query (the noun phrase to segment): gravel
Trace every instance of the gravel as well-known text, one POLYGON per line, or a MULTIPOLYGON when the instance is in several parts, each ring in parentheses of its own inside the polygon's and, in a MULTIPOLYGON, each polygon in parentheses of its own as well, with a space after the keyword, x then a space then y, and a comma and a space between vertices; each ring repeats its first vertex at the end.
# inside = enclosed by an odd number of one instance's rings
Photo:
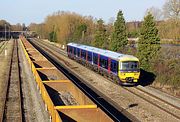
POLYGON ((28 121, 37 122, 48 122, 50 121, 48 112, 46 110, 45 105, 39 92, 37 88, 37 85, 35 81, 32 73, 30 69, 30 67, 24 54, 22 48, 19 42, 19 50, 20 62, 21 71, 23 95, 24 106, 25 121, 30 122, 28 121))
POLYGON ((100 75, 93 71, 92 71, 78 63, 72 60, 65 56, 61 55, 60 56, 57 52, 53 52, 58 55, 59 55, 59 58, 62 59, 61 63, 72 69, 72 71, 80 76, 87 82, 94 86, 95 88, 103 93, 119 105, 135 116, 141 121, 149 122, 150 121, 160 121, 168 122, 170 121, 176 122, 180 121, 178 120, 167 113, 166 113, 160 109, 150 104, 146 101, 142 99, 127 91, 120 86, 117 85, 106 79, 100 75))
POLYGON ((65 105, 79 105, 75 98, 72 96, 70 92, 60 92, 62 93, 59 92, 60 95, 59 95, 62 100, 63 101, 65 105))
MULTIPOLYGON (((8 80, 9 72, 8 68, 10 64, 11 58, 12 53, 13 45, 12 41, 9 41, 7 44, 7 49, 6 47, 7 51, 7 55, 5 57, 5 51, 2 51, 1 55, 0 53, 0 113, 2 114, 4 110, 4 105, 3 101, 4 101, 6 97, 5 94, 6 96, 6 92, 5 90, 7 86, 6 87, 8 80)), ((1 121, 1 117, 0 119, 1 121)))

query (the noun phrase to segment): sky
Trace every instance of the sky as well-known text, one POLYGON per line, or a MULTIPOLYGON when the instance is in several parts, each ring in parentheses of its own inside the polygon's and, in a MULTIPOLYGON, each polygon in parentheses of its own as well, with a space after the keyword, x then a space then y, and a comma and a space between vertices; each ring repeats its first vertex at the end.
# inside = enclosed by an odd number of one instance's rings
POLYGON ((46 17, 54 12, 61 11, 66 11, 75 12, 81 15, 86 16, 92 16, 97 19, 102 18, 106 23, 108 22, 110 18, 116 18, 117 12, 120 10, 122 10, 126 21, 139 21, 143 20, 143 18, 147 9, 153 6, 161 9, 164 4, 166 0, 1 0, 0 9, 0 20, 3 19, 7 21, 11 24, 24 23, 28 25, 31 23, 43 23, 46 17))

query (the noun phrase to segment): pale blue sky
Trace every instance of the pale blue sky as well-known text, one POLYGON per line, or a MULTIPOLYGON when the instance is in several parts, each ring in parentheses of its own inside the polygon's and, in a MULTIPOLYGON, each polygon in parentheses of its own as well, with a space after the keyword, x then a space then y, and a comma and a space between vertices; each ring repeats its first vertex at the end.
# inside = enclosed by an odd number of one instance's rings
POLYGON ((108 22, 109 18, 113 17, 116 18, 117 13, 120 8, 123 11, 126 21, 135 21, 142 20, 147 9, 153 6, 155 7, 162 8, 166 0, 1 0, 0 5, 0 19, 4 19, 11 23, 12 24, 20 23, 24 23, 28 25, 32 22, 39 23, 43 22, 46 16, 55 12, 59 10, 62 11, 66 11, 75 12, 84 16, 88 16, 90 15, 96 18, 101 18, 107 22, 108 22))

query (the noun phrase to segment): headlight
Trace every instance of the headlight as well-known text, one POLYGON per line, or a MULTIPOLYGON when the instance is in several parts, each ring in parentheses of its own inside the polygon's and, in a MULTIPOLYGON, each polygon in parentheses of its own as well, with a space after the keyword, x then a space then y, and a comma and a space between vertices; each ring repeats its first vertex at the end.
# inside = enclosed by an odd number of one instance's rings
POLYGON ((138 76, 140 74, 138 73, 134 73, 135 76, 138 76))
POLYGON ((121 73, 122 77, 123 76, 127 75, 125 73, 121 73))

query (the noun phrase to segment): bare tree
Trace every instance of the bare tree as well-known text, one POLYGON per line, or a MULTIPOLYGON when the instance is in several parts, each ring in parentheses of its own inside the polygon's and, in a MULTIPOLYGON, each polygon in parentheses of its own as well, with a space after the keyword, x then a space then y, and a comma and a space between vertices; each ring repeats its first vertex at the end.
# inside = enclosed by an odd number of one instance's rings
POLYGON ((163 10, 165 19, 180 19, 180 0, 167 0, 163 7, 163 10))
POLYGON ((154 7, 150 7, 152 8, 147 9, 145 13, 145 16, 148 15, 149 12, 153 15, 155 20, 158 21, 162 20, 163 18, 162 14, 163 16, 161 9, 154 7))

